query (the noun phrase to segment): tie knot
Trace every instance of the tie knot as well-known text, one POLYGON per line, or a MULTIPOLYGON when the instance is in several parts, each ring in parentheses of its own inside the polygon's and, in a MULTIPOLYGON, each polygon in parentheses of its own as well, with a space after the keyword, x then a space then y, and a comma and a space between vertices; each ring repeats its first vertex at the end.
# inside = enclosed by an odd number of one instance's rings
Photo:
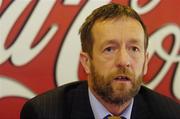
POLYGON ((121 116, 113 116, 109 114, 110 115, 108 115, 102 119, 127 119, 125 117, 121 116))

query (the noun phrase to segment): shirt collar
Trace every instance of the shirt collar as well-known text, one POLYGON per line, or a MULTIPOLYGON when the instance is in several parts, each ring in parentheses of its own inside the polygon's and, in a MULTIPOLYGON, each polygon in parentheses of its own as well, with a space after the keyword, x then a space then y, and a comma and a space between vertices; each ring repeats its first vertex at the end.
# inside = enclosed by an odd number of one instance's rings
MULTIPOLYGON (((92 93, 90 89, 88 89, 89 98, 91 107, 92 107, 92 109, 95 119, 102 119, 109 114, 112 114, 100 103, 92 93)), ((130 119, 132 110, 132 106, 133 106, 134 99, 133 98, 129 106, 125 109, 121 115, 122 116, 126 118, 126 119, 130 119)))

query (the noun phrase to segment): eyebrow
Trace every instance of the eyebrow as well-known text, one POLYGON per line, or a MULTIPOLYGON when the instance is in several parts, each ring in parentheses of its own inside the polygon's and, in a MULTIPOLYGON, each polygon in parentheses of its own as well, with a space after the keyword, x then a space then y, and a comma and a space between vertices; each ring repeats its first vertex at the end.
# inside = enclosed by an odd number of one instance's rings
POLYGON ((142 47, 144 47, 144 43, 141 41, 137 39, 132 39, 128 41, 130 43, 140 45, 142 47))
POLYGON ((114 44, 118 45, 118 42, 117 41, 113 39, 114 40, 110 40, 103 42, 101 46, 103 47, 104 46, 108 44, 114 44))
POLYGON ((140 40, 136 39, 131 39, 127 42, 134 43, 140 43, 140 40))
MULTIPOLYGON (((106 41, 101 45, 112 44, 118 44, 116 40, 114 39, 106 41)), ((141 41, 137 39, 131 39, 128 41, 127 42, 135 44, 141 44, 141 41)))
MULTIPOLYGON (((108 40, 102 43, 101 48, 100 46, 101 49, 105 46, 109 44, 114 44, 118 46, 119 45, 117 40, 116 42, 116 39, 111 39, 113 40, 108 40)), ((131 40, 127 41, 129 43, 139 45, 141 47, 145 47, 143 46, 144 44, 145 43, 141 43, 143 42, 138 39, 129 39, 131 40)))

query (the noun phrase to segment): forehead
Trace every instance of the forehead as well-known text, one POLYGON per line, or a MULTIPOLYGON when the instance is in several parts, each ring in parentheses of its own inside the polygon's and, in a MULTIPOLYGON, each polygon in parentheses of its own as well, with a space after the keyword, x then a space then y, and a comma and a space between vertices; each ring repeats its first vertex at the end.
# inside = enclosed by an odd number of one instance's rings
POLYGON ((140 23, 136 20, 132 18, 128 17, 123 17, 119 18, 103 20, 97 20, 91 30, 94 41, 94 43, 102 43, 108 40, 126 41, 131 41, 131 40, 139 42, 143 44, 144 44, 144 31, 140 23))

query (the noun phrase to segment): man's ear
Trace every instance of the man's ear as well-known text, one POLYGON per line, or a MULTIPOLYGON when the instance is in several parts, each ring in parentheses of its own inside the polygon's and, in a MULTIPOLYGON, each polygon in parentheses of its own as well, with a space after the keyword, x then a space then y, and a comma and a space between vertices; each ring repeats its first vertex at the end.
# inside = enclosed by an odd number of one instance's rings
POLYGON ((90 74, 90 55, 89 57, 88 53, 82 52, 80 54, 80 61, 84 69, 87 74, 90 74))
POLYGON ((144 70, 143 72, 145 76, 146 72, 147 74, 148 68, 149 56, 149 54, 150 53, 146 52, 145 57, 144 70))

